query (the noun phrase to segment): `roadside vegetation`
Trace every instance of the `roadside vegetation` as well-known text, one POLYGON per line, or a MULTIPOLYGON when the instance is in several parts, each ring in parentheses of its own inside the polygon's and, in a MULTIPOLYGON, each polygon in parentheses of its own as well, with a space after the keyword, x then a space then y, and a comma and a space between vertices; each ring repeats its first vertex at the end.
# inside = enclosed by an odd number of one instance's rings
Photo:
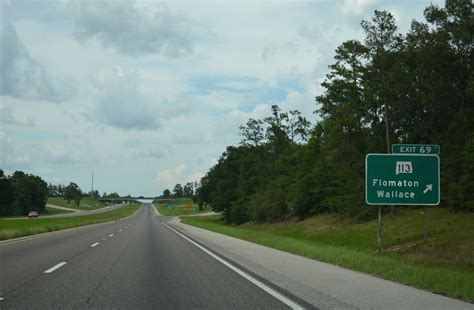
POLYGON ((48 198, 47 203, 53 205, 60 206, 74 209, 83 210, 94 210, 106 207, 107 205, 102 202, 97 200, 96 198, 86 197, 81 198, 79 205, 78 205, 72 201, 69 202, 69 205, 67 200, 61 197, 56 197, 58 198, 48 198))
POLYGON ((155 203, 154 205, 158 212, 166 216, 172 216, 189 215, 203 213, 212 211, 212 208, 209 206, 200 210, 198 205, 193 203, 192 199, 188 198, 178 198, 176 199, 170 199, 169 202, 163 203, 155 203))
POLYGON ((9 216, 15 216, 26 215, 33 210, 41 213, 45 213, 45 206, 48 192, 47 188, 47 184, 41 177, 31 174, 27 174, 21 171, 16 171, 9 176, 4 174, 4 171, 0 169, 0 217, 9 216))
POLYGON ((322 92, 316 96, 314 120, 307 119, 297 110, 284 111, 277 105, 272 105, 270 115, 261 119, 251 119, 239 129, 243 140, 237 145, 229 146, 195 188, 197 202, 201 206, 209 205, 224 216, 204 217, 182 217, 183 222, 289 252, 346 267, 453 297, 474 301, 474 121, 474 95, 472 35, 472 0, 447 0, 444 7, 429 5, 424 12, 425 21, 413 21, 407 33, 399 33, 393 15, 387 11, 375 11, 372 18, 360 23, 365 36, 364 41, 352 40, 345 41, 336 49, 333 63, 329 65, 327 77, 321 84, 322 92), (383 254, 376 253, 376 238, 377 234, 376 207, 365 205, 365 156, 370 153, 390 153, 391 145, 396 143, 411 144, 440 144, 441 205, 429 211, 430 240, 423 241, 422 209, 403 207, 383 208, 383 254))
MULTIPOLYGON (((375 11, 371 19, 362 21, 361 27, 365 35, 364 41, 350 40, 343 43, 335 50, 334 63, 329 66, 328 73, 321 86, 322 91, 316 98, 314 108, 317 115, 312 124, 298 111, 283 111, 275 104, 269 116, 262 119, 251 119, 240 128, 242 140, 238 146, 229 146, 201 181, 197 196, 200 205, 210 204, 215 210, 223 213, 227 223, 241 224, 250 221, 261 223, 280 221, 292 216, 304 219, 316 214, 327 213, 343 214, 363 221, 375 218, 376 208, 368 208, 365 203, 365 156, 369 153, 388 153, 393 143, 426 143, 439 144, 441 148, 441 207, 460 212, 474 212, 474 88, 472 36, 472 0, 447 0, 445 8, 431 5, 424 10, 425 21, 413 21, 407 33, 398 33, 394 16, 387 11, 375 11)), ((396 217, 396 208, 389 209, 392 215, 396 217)))
MULTIPOLYGON (((76 183, 72 182, 67 186, 48 184, 39 176, 28 174, 22 171, 15 171, 10 175, 6 175, 2 169, 0 169, 0 217, 25 216, 31 211, 36 211, 41 214, 47 213, 46 206, 47 203, 82 210, 94 210, 107 206, 96 199, 99 195, 97 190, 89 193, 83 192, 76 183)), ((49 211, 57 214, 61 211, 49 211)))
POLYGON ((54 231, 69 228, 105 222, 117 220, 127 217, 138 211, 141 205, 129 205, 107 212, 83 216, 58 218, 32 219, 4 220, 0 220, 0 240, 9 239, 24 236, 54 231))
POLYGON ((454 213, 444 209, 434 208, 429 209, 429 221, 430 237, 428 241, 423 241, 423 218, 421 209, 400 208, 396 219, 387 216, 383 218, 383 242, 384 252, 380 254, 376 253, 377 222, 374 220, 361 223, 353 219, 334 214, 323 214, 300 221, 290 219, 276 223, 257 224, 253 223, 242 224, 238 226, 225 223, 221 216, 193 217, 181 217, 182 222, 188 224, 303 256, 371 274, 384 278, 452 297, 474 302, 474 234, 472 223, 474 223, 474 213, 454 213))
POLYGON ((45 207, 45 211, 47 211, 42 215, 50 215, 63 214, 72 213, 75 211, 72 211, 60 209, 48 207, 45 207))

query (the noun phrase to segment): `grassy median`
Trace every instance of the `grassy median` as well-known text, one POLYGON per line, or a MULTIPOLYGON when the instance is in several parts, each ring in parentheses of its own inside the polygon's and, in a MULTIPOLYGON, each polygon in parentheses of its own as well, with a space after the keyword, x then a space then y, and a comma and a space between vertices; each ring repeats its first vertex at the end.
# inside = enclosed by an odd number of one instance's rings
POLYGON ((58 197, 60 198, 48 198, 47 204, 48 203, 49 204, 80 210, 85 210, 87 211, 94 210, 106 207, 106 204, 94 198, 87 197, 83 197, 80 202, 80 205, 78 206, 75 205, 74 201, 71 201, 69 205, 67 202, 64 198, 58 197))
POLYGON ((2 220, 0 220, 0 240, 2 240, 24 236, 59 230, 69 228, 105 222, 117 220, 131 215, 139 209, 141 205, 129 205, 115 209, 111 211, 90 215, 73 217, 34 219, 2 220))
POLYGON ((182 222, 188 224, 303 256, 371 274, 452 297, 474 302, 474 229, 474 214, 453 213, 440 209, 429 209, 430 240, 423 241, 422 211, 418 209, 406 209, 398 208, 398 218, 392 220, 388 215, 383 218, 383 241, 384 253, 376 254, 377 221, 362 223, 332 215, 319 215, 303 221, 290 220, 272 224, 247 224, 236 226, 224 224, 219 216, 205 217, 182 217, 182 222))

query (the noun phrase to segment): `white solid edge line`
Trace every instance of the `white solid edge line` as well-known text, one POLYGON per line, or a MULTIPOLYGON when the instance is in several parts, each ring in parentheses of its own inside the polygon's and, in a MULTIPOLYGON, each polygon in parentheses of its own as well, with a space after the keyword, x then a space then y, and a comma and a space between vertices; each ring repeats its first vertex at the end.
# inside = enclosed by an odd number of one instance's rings
POLYGON ((98 245, 100 243, 98 242, 97 242, 93 244, 89 247, 94 247, 98 245))
POLYGON ((164 225, 174 232, 188 241, 206 253, 226 266, 241 276, 254 284, 263 290, 288 306, 293 309, 305 309, 299 305, 273 289, 239 269, 233 265, 216 255, 197 243, 175 229, 166 224, 161 222, 164 225))
POLYGON ((65 265, 66 263, 67 262, 63 262, 59 263, 51 268, 43 272, 46 273, 51 273, 61 267, 65 265))
POLYGON ((109 237, 113 237, 114 235, 115 234, 110 234, 109 237))

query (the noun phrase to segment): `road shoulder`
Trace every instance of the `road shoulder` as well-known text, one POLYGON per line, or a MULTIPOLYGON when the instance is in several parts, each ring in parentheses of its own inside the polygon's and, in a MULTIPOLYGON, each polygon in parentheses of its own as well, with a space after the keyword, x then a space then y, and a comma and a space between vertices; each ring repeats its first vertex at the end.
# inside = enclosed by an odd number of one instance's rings
POLYGON ((226 258, 233 261, 273 284, 286 290, 297 297, 318 308, 374 308, 387 309, 392 308, 415 309, 425 308, 436 309, 474 309, 474 305, 390 281, 378 278, 365 274, 267 247, 181 223, 177 216, 166 223, 226 258))

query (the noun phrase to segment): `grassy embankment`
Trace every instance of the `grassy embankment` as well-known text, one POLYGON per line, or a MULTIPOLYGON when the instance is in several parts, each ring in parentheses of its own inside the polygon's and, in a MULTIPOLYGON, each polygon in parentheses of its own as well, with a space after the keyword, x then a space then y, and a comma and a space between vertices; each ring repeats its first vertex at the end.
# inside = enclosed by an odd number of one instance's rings
POLYGON ((83 210, 87 210, 87 211, 99 209, 107 206, 103 203, 99 201, 94 198, 87 197, 83 197, 80 202, 80 206, 76 206, 74 202, 72 201, 68 205, 66 200, 62 198, 48 198, 48 199, 47 203, 50 204, 74 209, 83 210))
POLYGON ((197 213, 203 213, 213 211, 209 206, 203 211, 198 211, 198 205, 193 203, 192 199, 186 198, 178 198, 170 201, 173 206, 173 209, 168 209, 166 203, 155 204, 155 206, 159 212, 163 215, 168 216, 172 216, 189 215, 193 214, 192 209, 194 207, 197 213))
MULTIPOLYGON (((45 207, 45 212, 42 213, 41 212, 40 217, 44 215, 53 215, 60 214, 73 213, 74 211, 65 210, 47 207, 45 207)), ((0 216, 0 221, 1 219, 16 218, 28 218, 27 215, 17 215, 15 216, 0 216)))
POLYGON ((4 220, 0 221, 0 240, 1 240, 53 231, 69 228, 117 220, 131 215, 139 209, 140 205, 128 205, 123 207, 107 212, 97 214, 73 217, 33 219, 4 220))
POLYGON ((40 216, 43 215, 53 215, 60 214, 73 213, 74 211, 65 210, 53 208, 47 207, 45 207, 46 212, 41 214, 40 216))
POLYGON ((452 297, 474 302, 474 214, 452 213, 442 209, 429 209, 429 220, 430 238, 427 242, 423 240, 422 209, 398 209, 398 217, 390 220, 389 215, 384 215, 382 232, 384 253, 376 254, 377 221, 361 223, 334 215, 320 215, 301 221, 290 220, 272 224, 244 224, 239 226, 227 225, 221 221, 220 216, 204 217, 183 217, 181 222, 289 252, 371 274, 452 297))

